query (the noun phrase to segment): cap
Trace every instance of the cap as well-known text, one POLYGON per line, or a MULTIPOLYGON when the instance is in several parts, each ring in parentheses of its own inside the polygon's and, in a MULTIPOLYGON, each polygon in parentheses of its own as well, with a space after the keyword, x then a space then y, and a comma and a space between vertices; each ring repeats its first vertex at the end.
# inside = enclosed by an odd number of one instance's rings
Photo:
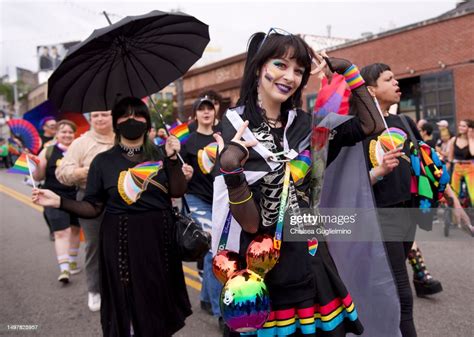
POLYGON ((442 120, 436 123, 439 127, 443 127, 447 128, 449 125, 448 121, 444 120, 442 120))
POLYGON ((197 99, 196 100, 193 104, 193 112, 199 109, 199 108, 203 103, 207 103, 214 107, 214 103, 208 96, 204 96, 197 99))

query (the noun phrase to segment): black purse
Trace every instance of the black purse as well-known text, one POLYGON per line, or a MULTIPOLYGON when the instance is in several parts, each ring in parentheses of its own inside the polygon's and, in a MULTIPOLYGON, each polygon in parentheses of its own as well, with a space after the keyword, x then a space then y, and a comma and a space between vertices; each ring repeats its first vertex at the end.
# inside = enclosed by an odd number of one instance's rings
POLYGON ((181 212, 175 208, 174 210, 175 226, 175 238, 177 245, 179 255, 182 261, 189 262, 195 262, 203 258, 206 253, 211 249, 211 235, 202 229, 201 225, 195 222, 190 216, 190 210, 185 198, 182 197, 183 207, 181 212))

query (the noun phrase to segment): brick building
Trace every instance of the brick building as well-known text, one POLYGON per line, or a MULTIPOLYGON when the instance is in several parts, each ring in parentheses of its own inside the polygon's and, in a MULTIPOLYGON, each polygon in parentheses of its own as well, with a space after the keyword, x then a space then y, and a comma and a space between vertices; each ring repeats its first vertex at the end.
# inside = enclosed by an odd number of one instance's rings
MULTIPOLYGON (((328 49, 330 56, 348 58, 360 67, 375 62, 382 62, 390 65, 396 77, 399 81, 402 92, 402 100, 398 109, 415 119, 424 118, 434 121, 445 119, 452 123, 464 118, 474 118, 474 1, 468 1, 459 4, 455 9, 437 17, 407 26, 362 38, 328 49)), ((189 113, 192 102, 200 92, 209 89, 214 89, 225 97, 227 106, 235 104, 239 96, 239 88, 245 60, 245 53, 187 72, 184 78, 183 85, 185 96, 185 111, 189 113)), ((304 91, 304 109, 311 110, 316 97, 318 88, 315 80, 310 80, 304 91)))

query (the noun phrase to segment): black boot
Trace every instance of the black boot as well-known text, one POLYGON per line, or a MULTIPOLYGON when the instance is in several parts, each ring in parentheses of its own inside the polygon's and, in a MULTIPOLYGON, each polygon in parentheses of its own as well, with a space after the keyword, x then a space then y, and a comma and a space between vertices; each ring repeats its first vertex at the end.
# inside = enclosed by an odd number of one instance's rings
POLYGON ((417 248, 416 250, 412 249, 408 255, 409 262, 413 269, 414 274, 413 279, 415 289, 417 297, 424 297, 428 295, 432 295, 441 292, 443 289, 441 283, 437 280, 432 277, 426 267, 420 250, 417 248))

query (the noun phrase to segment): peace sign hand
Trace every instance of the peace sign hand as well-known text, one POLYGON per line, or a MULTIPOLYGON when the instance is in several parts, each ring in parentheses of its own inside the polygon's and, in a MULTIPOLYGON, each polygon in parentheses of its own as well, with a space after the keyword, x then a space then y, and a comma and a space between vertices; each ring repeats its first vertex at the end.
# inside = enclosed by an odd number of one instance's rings
POLYGON ((223 139, 219 134, 214 134, 214 138, 218 144, 220 156, 220 160, 221 168, 226 171, 232 171, 241 167, 244 165, 249 156, 248 147, 253 147, 259 142, 255 139, 247 141, 243 140, 242 139, 243 134, 247 128, 250 122, 245 121, 236 133, 230 142, 226 147, 223 139))

